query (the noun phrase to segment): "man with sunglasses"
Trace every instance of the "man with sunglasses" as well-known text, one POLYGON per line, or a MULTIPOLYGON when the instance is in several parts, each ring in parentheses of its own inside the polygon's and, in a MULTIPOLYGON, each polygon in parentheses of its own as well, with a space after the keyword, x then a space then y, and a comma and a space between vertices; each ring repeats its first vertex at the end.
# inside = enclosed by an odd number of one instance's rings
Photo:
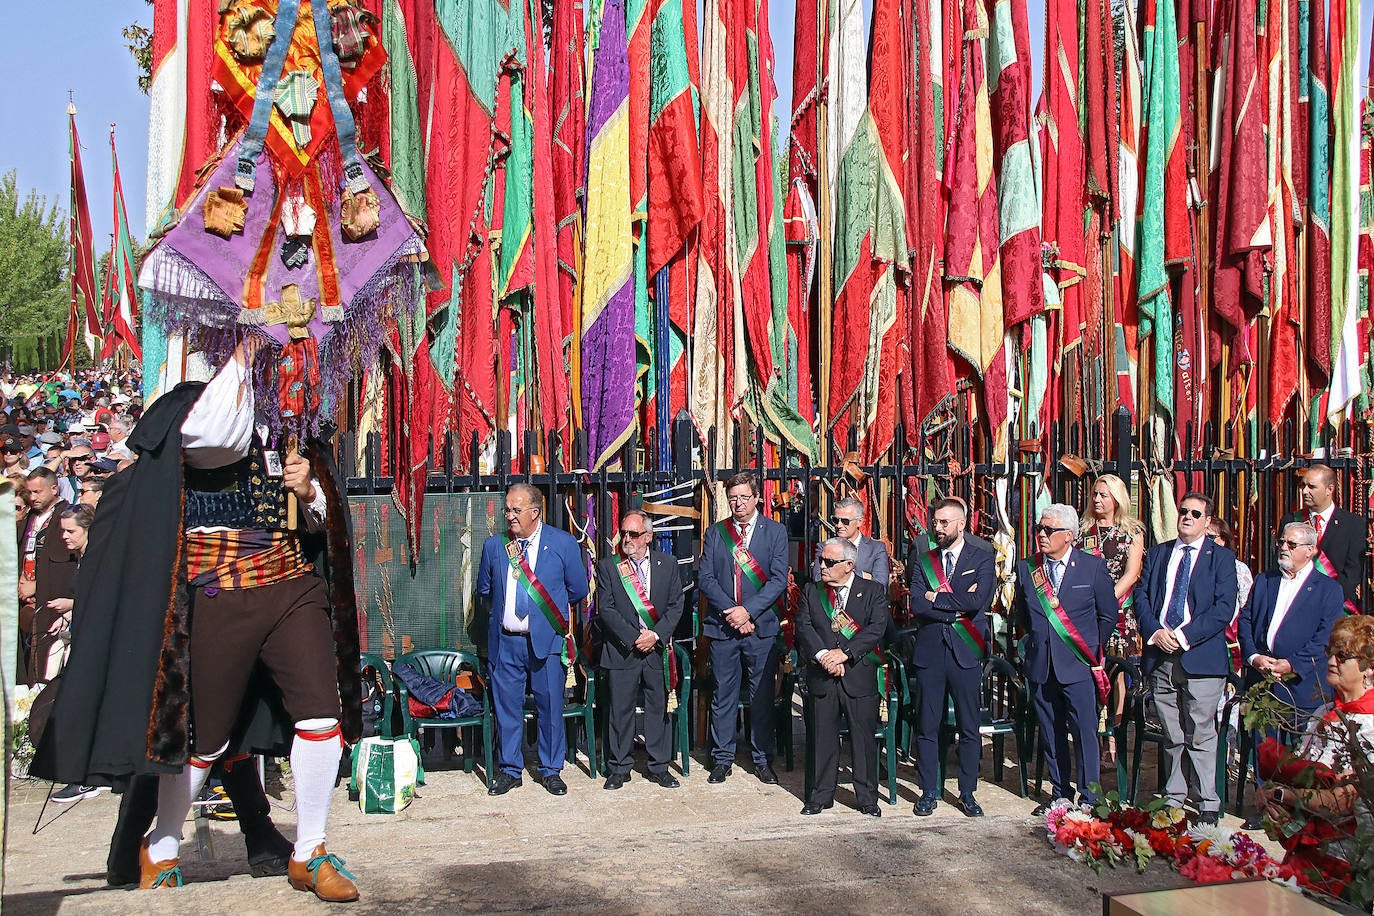
MULTIPOLYGON (((849 541, 855 545, 857 556, 854 573, 863 578, 875 581, 884 587, 889 583, 891 567, 887 550, 883 543, 865 535, 862 530, 866 512, 862 502, 852 497, 847 497, 837 502, 834 507, 834 513, 829 520, 835 529, 835 536, 849 541)), ((812 568, 812 581, 821 581, 821 546, 818 545, 812 568)))
MULTIPOLYGON (((1035 529, 1036 554, 1018 563, 1014 611, 1027 636, 1023 671, 1029 681, 1045 752, 1045 764, 1052 788, 1051 799, 1072 798, 1071 765, 1076 763, 1080 798, 1093 803, 1097 797, 1091 786, 1100 782, 1100 761, 1097 734, 1097 684, 1106 682, 1101 672, 1102 649, 1117 623, 1118 607, 1112 580, 1103 559, 1072 547, 1080 524, 1076 509, 1063 503, 1046 506, 1035 529), (1075 745, 1070 759, 1070 735, 1075 745)), ((1043 815, 1050 805, 1046 803, 1035 808, 1035 816, 1043 815)))
POLYGON ((484 543, 475 592, 489 601, 488 660, 499 748, 499 772, 493 776, 489 795, 501 795, 522 784, 524 709, 527 682, 534 696, 539 727, 537 780, 551 795, 566 795, 567 787, 561 776, 566 754, 566 736, 563 718, 564 693, 567 677, 563 654, 570 638, 570 606, 588 595, 588 582, 580 546, 570 534, 542 523, 545 500, 541 491, 529 483, 513 483, 507 490, 504 513, 509 533, 493 535, 484 543))
POLYGON ((1171 805, 1182 807, 1189 795, 1188 773, 1183 760, 1186 753, 1195 779, 1200 824, 1217 824, 1221 806, 1216 787, 1217 712, 1231 663, 1224 633, 1235 612, 1237 597, 1236 554, 1205 536, 1216 506, 1206 494, 1191 491, 1181 499, 1177 526, 1178 538, 1148 550, 1134 598, 1144 647, 1143 665, 1164 731, 1166 766, 1163 789, 1171 805))
POLYGON ((603 639, 600 664, 607 674, 609 690, 608 737, 608 774, 603 789, 618 790, 629 780, 633 764, 637 699, 642 685, 648 780, 664 788, 677 788, 681 783, 667 770, 673 747, 668 716, 668 694, 676 685, 676 666, 672 657, 672 639, 683 610, 683 588, 675 557, 650 547, 653 534, 652 521, 643 509, 625 511, 620 523, 620 553, 598 561, 596 577, 596 611, 603 639))
POLYGON ((1277 542, 1277 568, 1257 576, 1248 601, 1240 614, 1239 635, 1248 688, 1271 673, 1283 679, 1274 689, 1281 699, 1295 707, 1295 723, 1304 723, 1313 711, 1327 700, 1323 695, 1327 658, 1324 650, 1335 622, 1343 615, 1344 594, 1337 581, 1320 574, 1314 564, 1318 541, 1316 530, 1304 522, 1289 522, 1277 542))
POLYGON ((715 686, 711 707, 711 736, 713 767, 707 782, 721 784, 731 773, 736 751, 736 728, 741 688, 747 690, 751 727, 751 753, 757 777, 763 784, 774 785, 779 782, 771 764, 775 683, 779 655, 780 611, 789 580, 788 543, 786 528, 758 511, 761 491, 754 475, 742 472, 724 482, 731 515, 706 530, 698 582, 708 606, 701 632, 710 639, 709 651, 715 686))

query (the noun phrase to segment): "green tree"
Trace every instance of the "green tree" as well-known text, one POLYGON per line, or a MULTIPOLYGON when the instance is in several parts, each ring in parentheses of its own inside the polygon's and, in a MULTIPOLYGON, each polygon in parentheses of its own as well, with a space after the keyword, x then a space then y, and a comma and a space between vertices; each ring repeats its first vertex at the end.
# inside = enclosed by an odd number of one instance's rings
POLYGON ((36 343, 42 368, 53 368, 60 357, 61 341, 65 333, 69 301, 67 269, 66 216, 60 209, 32 191, 22 198, 17 188, 17 173, 12 170, 0 178, 0 349, 5 357, 13 359, 17 352, 28 353, 36 343))
MULTIPOLYGON (((146 95, 149 91, 152 73, 152 30, 135 21, 121 30, 126 43, 126 47, 134 58, 139 73, 137 81, 141 91, 146 95)), ((152 4, 153 0, 147 0, 148 5, 152 4)))

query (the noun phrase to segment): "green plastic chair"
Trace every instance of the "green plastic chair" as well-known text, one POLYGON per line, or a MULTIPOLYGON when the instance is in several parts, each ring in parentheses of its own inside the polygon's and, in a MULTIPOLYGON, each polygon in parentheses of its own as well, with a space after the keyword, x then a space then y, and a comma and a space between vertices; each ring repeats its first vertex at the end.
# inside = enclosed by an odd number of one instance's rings
MULTIPOLYGON (((886 721, 881 721, 875 735, 879 742, 879 781, 886 784, 888 805, 895 805, 898 797, 897 776, 898 749, 902 715, 910 704, 910 694, 905 666, 895 652, 884 651, 888 666, 888 681, 886 699, 888 710, 886 721)), ((804 798, 808 798, 815 783, 815 754, 814 703, 804 678, 797 678, 803 701, 803 711, 806 727, 804 773, 804 798)), ((840 734, 842 742, 850 732, 850 726, 842 711, 841 715, 840 734)))
MULTIPOLYGON (((580 724, 582 733, 586 737, 589 776, 594 779, 600 774, 602 766, 598 752, 598 733, 595 713, 597 673, 589 668, 580 656, 575 666, 580 676, 576 679, 581 690, 581 699, 577 699, 578 689, 574 689, 574 699, 565 699, 562 717, 565 723, 573 725, 580 724)), ((527 727, 538 718, 534 694, 527 693, 523 706, 523 718, 527 727)), ((579 744, 574 735, 566 743, 565 761, 574 765, 579 744)))
MULTIPOLYGON (((673 649, 679 670, 679 684, 676 691, 678 707, 668 712, 670 732, 673 738, 672 755, 678 758, 681 771, 685 777, 690 771, 692 688, 692 665, 689 651, 681 643, 673 642, 673 649)), ((606 741, 608 725, 604 709, 598 712, 597 732, 602 742, 606 741)), ((603 777, 609 774, 609 759, 602 753, 600 773, 603 777)), ((605 671, 598 670, 597 675, 603 690, 605 687, 605 671)), ((642 703, 638 708, 642 710, 642 703)))
POLYGON ((407 653, 396 659, 393 666, 408 665, 428 676, 450 684, 455 684, 460 673, 468 670, 477 678, 482 709, 479 715, 456 718, 422 718, 413 716, 409 710, 408 693, 402 680, 393 676, 397 701, 400 707, 404 734, 418 739, 423 729, 450 729, 468 730, 464 736, 464 772, 472 773, 473 759, 470 749, 474 743, 470 740, 473 728, 480 731, 485 779, 489 789, 494 776, 493 761, 493 717, 484 669, 481 660, 474 653, 445 649, 423 649, 407 653))

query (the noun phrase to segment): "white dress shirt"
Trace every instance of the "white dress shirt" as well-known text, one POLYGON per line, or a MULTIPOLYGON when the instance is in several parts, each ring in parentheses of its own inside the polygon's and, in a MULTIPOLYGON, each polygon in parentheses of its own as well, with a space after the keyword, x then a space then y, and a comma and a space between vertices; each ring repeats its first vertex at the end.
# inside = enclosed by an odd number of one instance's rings
MULTIPOLYGON (((1175 579, 1184 554, 1184 547, 1192 548, 1189 552, 1189 585, 1196 571, 1204 542, 1204 536, 1199 536, 1191 543, 1185 544, 1182 539, 1176 539, 1166 570, 1165 586, 1166 591, 1159 609, 1159 621, 1163 624, 1172 600, 1175 579)), ((1182 623, 1171 632, 1184 652, 1190 648, 1182 630, 1191 620, 1191 599, 1185 595, 1182 623)), ((1157 633, 1149 639, 1150 644, 1156 644, 1157 633)))
MULTIPOLYGON (((755 531, 759 517, 759 512, 756 510, 745 523, 745 528, 741 538, 741 542, 745 549, 748 549, 753 535, 755 531)), ((737 532, 739 531, 738 523, 732 515, 729 522, 733 527, 734 525, 737 532)))
MULTIPOLYGON (((1294 575, 1281 574, 1278 587, 1274 611, 1265 636, 1271 652, 1280 628, 1313 568, 1313 564, 1309 562, 1294 575)), ((1260 653, 1251 654, 1247 662, 1252 662, 1260 653)))
POLYGON ((1306 518, 1303 520, 1312 525, 1313 516, 1321 517, 1322 525, 1319 535, 1319 540, 1324 537, 1329 527, 1334 513, 1335 505, 1334 500, 1324 511, 1316 513, 1308 512, 1306 518))
MULTIPOLYGON (((520 633, 529 633, 530 626, 528 617, 522 618, 517 616, 516 611, 517 590, 521 588, 514 575, 514 567, 507 561, 505 596, 502 625, 505 630, 520 633)), ((539 542, 543 526, 541 520, 528 539, 526 554, 530 567, 534 569, 539 547, 539 542)), ((511 538, 518 543, 519 539, 511 538)))
POLYGON ((948 565, 951 572, 956 568, 964 545, 964 540, 961 536, 958 540, 947 549, 941 551, 940 560, 942 567, 942 572, 946 556, 950 557, 948 565))

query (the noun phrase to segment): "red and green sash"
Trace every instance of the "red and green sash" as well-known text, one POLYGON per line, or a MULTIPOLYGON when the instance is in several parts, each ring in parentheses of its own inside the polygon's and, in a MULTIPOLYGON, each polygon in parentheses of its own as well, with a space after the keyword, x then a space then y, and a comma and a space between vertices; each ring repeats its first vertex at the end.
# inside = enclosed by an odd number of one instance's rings
MULTIPOLYGON (((918 555, 918 563, 931 590, 937 593, 953 593, 953 588, 944 573, 942 565, 939 561, 940 550, 932 550, 926 553, 918 555)), ((952 625, 955 631, 973 651, 978 659, 983 659, 987 653, 986 642, 971 620, 963 617, 958 617, 952 625)))
MULTIPOLYGON (((1093 534, 1082 539, 1082 546, 1085 551, 1089 552, 1102 559, 1107 560, 1101 549, 1100 525, 1094 523, 1093 534)), ((1133 607, 1134 591, 1130 591, 1125 595, 1118 599, 1119 610, 1124 610, 1133 607)))
POLYGON ((1047 558, 1040 553, 1032 571, 1032 582, 1043 613, 1062 642, 1086 665, 1092 670, 1097 689, 1099 703, 1105 703, 1108 692, 1108 682, 1102 666, 1080 632, 1060 604, 1050 580, 1047 558))
POLYGON ((515 542, 505 535, 500 535, 510 563, 514 577, 556 633, 565 640, 565 664, 570 667, 577 659, 575 642, 570 631, 568 622, 547 590, 538 579, 524 554, 515 542))
MULTIPOLYGON (((617 567, 624 588, 642 623, 650 629, 660 621, 661 615, 650 600, 648 593, 634 566, 629 560, 625 559, 620 562, 617 567)), ((678 683, 678 673, 670 638, 664 641, 664 657, 663 664, 666 693, 670 698, 678 683)))
MULTIPOLYGON (((817 593, 823 610, 831 623, 832 630, 851 640, 860 632, 859 628, 847 613, 835 607, 832 589, 817 582, 817 593)), ((877 681, 880 698, 886 699, 888 685, 886 661, 875 648, 869 651, 865 657, 877 666, 877 681)))
MULTIPOLYGON (((757 592, 762 589, 768 578, 766 572, 742 541, 734 521, 730 518, 717 523, 716 527, 722 538, 730 545, 732 558, 741 575, 749 581, 757 592)), ((782 597, 773 605, 780 620, 785 617, 782 597)))
MULTIPOLYGON (((1319 546, 1314 557, 1314 566, 1320 572, 1333 580, 1339 581, 1338 574, 1333 564, 1323 550, 1319 546)), ((1359 610, 1352 600, 1347 599, 1344 604, 1344 609, 1348 615, 1359 614, 1359 610)))

